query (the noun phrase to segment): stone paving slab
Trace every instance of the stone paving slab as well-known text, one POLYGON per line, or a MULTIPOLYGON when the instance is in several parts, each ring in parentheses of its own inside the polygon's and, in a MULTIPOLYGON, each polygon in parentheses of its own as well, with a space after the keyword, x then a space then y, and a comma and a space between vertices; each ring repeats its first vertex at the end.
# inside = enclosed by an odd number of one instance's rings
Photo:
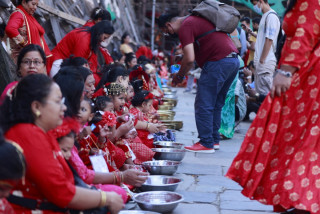
POLYGON ((212 175, 221 175, 222 171, 222 170, 221 166, 209 167, 208 167, 207 163, 199 164, 188 163, 184 163, 180 165, 177 171, 177 173, 189 174, 198 175, 205 175, 203 174, 212 175))
POLYGON ((171 213, 169 214, 220 214, 219 210, 218 209, 215 205, 205 204, 196 204, 196 206, 193 204, 180 203, 177 208, 171 213))
POLYGON ((220 209, 223 210, 230 210, 235 211, 233 210, 254 211, 268 211, 272 212, 272 206, 267 206, 260 203, 256 201, 223 201, 223 199, 220 203, 220 209))
POLYGON ((224 191, 224 192, 220 194, 220 200, 223 201, 237 201, 248 202, 252 201, 250 199, 246 197, 241 194, 241 190, 228 190, 224 191))
POLYGON ((219 213, 222 214, 267 214, 272 213, 274 212, 270 212, 264 211, 266 212, 260 211, 262 212, 258 211, 249 211, 245 210, 247 211, 243 211, 227 210, 223 210, 219 213))
POLYGON ((223 176, 215 176, 210 175, 206 176, 199 176, 197 186, 217 186, 225 189, 234 190, 242 190, 242 187, 236 183, 229 179, 223 176))
POLYGON ((191 186, 192 186, 196 183, 196 179, 195 176, 182 174, 176 174, 173 176, 183 179, 183 182, 178 186, 177 191, 184 191, 189 190, 191 186))
POLYGON ((184 197, 184 202, 187 203, 205 203, 210 204, 214 203, 217 204, 217 200, 218 194, 214 193, 195 192, 186 191, 176 191, 179 193, 183 195, 184 197))

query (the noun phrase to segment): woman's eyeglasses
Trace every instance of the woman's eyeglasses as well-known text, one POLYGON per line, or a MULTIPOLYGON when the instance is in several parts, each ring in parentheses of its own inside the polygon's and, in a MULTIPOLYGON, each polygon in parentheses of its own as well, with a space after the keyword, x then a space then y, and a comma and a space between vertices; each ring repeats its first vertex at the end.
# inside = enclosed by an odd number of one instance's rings
POLYGON ((32 64, 37 67, 38 66, 39 66, 43 64, 43 61, 35 60, 34 61, 30 60, 23 60, 22 63, 23 64, 27 66, 31 66, 32 64))

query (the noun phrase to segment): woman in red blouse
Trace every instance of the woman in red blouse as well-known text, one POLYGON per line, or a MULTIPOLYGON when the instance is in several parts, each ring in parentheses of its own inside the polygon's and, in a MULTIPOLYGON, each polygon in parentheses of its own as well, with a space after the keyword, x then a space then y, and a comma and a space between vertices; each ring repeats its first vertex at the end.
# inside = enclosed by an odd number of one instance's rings
POLYGON ((247 133, 239 153, 234 160, 226 176, 236 181, 244 188, 242 192, 245 196, 265 204, 274 205, 276 211, 283 209, 296 208, 292 213, 320 213, 320 168, 319 164, 320 152, 320 122, 319 118, 320 96, 319 90, 320 86, 320 60, 320 2, 316 0, 290 0, 288 9, 283 22, 283 28, 287 36, 283 49, 278 69, 274 78, 271 94, 266 97, 258 112, 256 117, 247 133))
MULTIPOLYGON (((59 71, 62 60, 70 57, 70 55, 74 55, 76 57, 82 57, 88 60, 90 69, 93 73, 95 77, 95 81, 97 84, 100 80, 100 76, 99 73, 102 65, 99 64, 97 55, 100 50, 100 44, 106 40, 114 33, 114 29, 112 25, 109 21, 102 21, 91 27, 84 27, 78 28, 68 33, 57 45, 52 51, 53 55, 53 60, 48 67, 52 67, 49 75, 53 77, 59 71)), ((104 62, 107 64, 110 62, 104 62)))
POLYGON ((27 163, 26 176, 17 186, 12 193, 14 199, 10 201, 16 213, 31 213, 35 211, 46 213, 66 213, 68 208, 81 210, 107 206, 112 213, 117 213, 124 206, 121 197, 115 193, 100 192, 75 186, 73 175, 64 158, 57 142, 53 136, 47 133, 50 130, 61 124, 63 120, 66 107, 63 103, 62 95, 59 86, 46 76, 41 74, 31 74, 21 80, 11 94, 7 97, 0 110, 0 125, 4 129, 6 138, 15 142, 21 146, 24 151, 25 158, 27 163))
POLYGON ((36 44, 40 46, 45 52, 47 58, 52 56, 44 37, 45 32, 43 28, 37 21, 33 16, 37 8, 39 0, 18 0, 19 3, 16 9, 11 15, 8 22, 5 30, 7 35, 10 39, 11 51, 11 55, 15 62, 20 51, 23 47, 29 44, 36 44))
POLYGON ((110 12, 99 7, 97 7, 93 9, 90 16, 90 20, 87 21, 84 26, 87 27, 91 27, 98 23, 104 20, 111 21, 111 14, 109 13, 110 12))

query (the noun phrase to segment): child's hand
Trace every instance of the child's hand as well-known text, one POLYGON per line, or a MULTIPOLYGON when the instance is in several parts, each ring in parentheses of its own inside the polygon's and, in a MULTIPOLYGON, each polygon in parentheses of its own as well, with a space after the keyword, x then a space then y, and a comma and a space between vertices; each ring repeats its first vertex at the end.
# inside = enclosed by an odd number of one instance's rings
POLYGON ((124 138, 127 139, 132 139, 136 138, 138 134, 135 128, 133 128, 133 129, 129 131, 129 132, 124 135, 124 138))
POLYGON ((137 171, 139 170, 132 169, 128 169, 123 172, 124 182, 124 183, 129 184, 134 186, 139 187, 147 180, 149 173, 143 172, 137 171))
POLYGON ((159 132, 159 129, 157 124, 149 123, 147 130, 152 134, 155 133, 159 132))
POLYGON ((118 127, 118 131, 120 132, 120 136, 122 136, 126 134, 132 129, 134 128, 134 124, 132 120, 130 118, 129 121, 123 124, 118 127))
POLYGON ((91 135, 91 131, 92 133, 90 126, 86 126, 79 134, 78 136, 80 140, 84 138, 89 135, 91 135))
POLYGON ((117 122, 122 123, 123 122, 127 122, 129 119, 129 114, 127 113, 125 114, 124 114, 120 116, 117 117, 117 122))
POLYGON ((165 132, 167 128, 164 124, 158 124, 158 128, 160 132, 165 132))

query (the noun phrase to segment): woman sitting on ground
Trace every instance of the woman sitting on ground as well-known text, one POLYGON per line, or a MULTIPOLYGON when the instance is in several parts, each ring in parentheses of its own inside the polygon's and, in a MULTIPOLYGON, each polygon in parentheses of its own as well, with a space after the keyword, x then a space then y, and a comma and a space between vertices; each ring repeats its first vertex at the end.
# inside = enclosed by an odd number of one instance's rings
POLYGON ((14 188, 13 195, 17 198, 12 204, 16 212, 22 212, 29 213, 33 212, 54 213, 52 212, 61 213, 67 212, 68 208, 80 210, 88 209, 107 206, 112 213, 118 213, 123 207, 123 202, 120 196, 115 193, 103 192, 81 188, 74 185, 73 175, 61 153, 58 143, 52 135, 47 132, 55 128, 62 123, 66 107, 59 86, 48 77, 40 74, 32 74, 22 79, 14 90, 6 99, 0 110, 0 124, 4 129, 6 138, 15 142, 23 148, 27 166, 25 179, 14 188))

